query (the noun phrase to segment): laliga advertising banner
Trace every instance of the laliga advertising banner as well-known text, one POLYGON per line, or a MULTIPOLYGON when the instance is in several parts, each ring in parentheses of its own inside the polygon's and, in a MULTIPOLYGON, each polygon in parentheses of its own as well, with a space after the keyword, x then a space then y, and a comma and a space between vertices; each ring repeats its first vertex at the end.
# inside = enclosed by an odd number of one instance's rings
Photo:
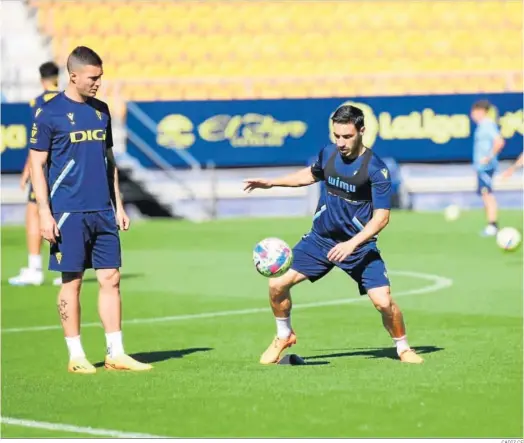
MULTIPOLYGON (((308 164, 321 148, 330 142, 330 116, 342 103, 352 104, 364 110, 366 123, 365 144, 384 157, 391 157, 400 162, 426 162, 471 161, 474 125, 469 118, 470 106, 479 99, 487 99, 494 104, 493 114, 507 143, 500 158, 515 158, 522 150, 524 124, 521 93, 502 94, 383 97, 361 97, 353 100, 335 99, 305 99, 226 101, 160 102, 135 103, 156 125, 156 132, 148 128, 130 111, 127 115, 127 126, 173 166, 187 166, 175 150, 187 151, 203 165, 212 160, 218 167, 297 165, 308 164)), ((156 166, 128 139, 128 153, 136 157, 146 168, 156 166)))
POLYGON ((1 146, 1 172, 22 172, 27 156, 27 146, 30 136, 30 129, 32 117, 29 105, 26 103, 10 103, 8 104, 2 103, 0 108, 1 124, 1 132, 0 136, 1 146))

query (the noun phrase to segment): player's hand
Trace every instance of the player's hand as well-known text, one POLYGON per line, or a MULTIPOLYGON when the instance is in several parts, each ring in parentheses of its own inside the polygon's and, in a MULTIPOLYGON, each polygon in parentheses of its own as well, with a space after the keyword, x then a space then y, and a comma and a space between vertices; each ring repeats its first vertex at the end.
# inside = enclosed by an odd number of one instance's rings
POLYGON ((491 158, 487 156, 480 159, 480 164, 485 165, 489 164, 491 160, 491 158))
POLYGON ((326 257, 332 262, 342 262, 353 253, 357 246, 351 241, 347 241, 338 244, 331 249, 326 257))
POLYGON ((19 184, 21 189, 24 190, 28 181, 29 181, 29 174, 22 174, 20 179, 20 183, 19 184))
POLYGON ((122 230, 126 231, 129 229, 130 225, 130 220, 128 216, 123 208, 119 208, 121 209, 117 209, 116 214, 117 224, 120 230, 122 230))
POLYGON ((57 239, 60 235, 58 227, 56 222, 54 218, 50 212, 45 212, 47 213, 40 214, 40 228, 41 234, 44 239, 54 245, 57 241, 57 239))
POLYGON ((507 179, 512 176, 515 171, 513 167, 510 167, 504 171, 502 175, 502 177, 504 180, 507 179))
POLYGON ((242 182, 246 185, 244 185, 244 191, 250 192, 255 189, 268 189, 272 187, 273 186, 270 180, 260 178, 256 178, 254 179, 247 179, 242 182))

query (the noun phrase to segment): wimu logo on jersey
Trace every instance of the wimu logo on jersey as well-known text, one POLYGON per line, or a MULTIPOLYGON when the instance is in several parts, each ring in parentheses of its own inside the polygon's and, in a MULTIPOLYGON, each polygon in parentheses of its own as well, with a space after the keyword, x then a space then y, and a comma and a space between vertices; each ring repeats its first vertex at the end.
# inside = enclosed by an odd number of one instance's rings
POLYGON ((71 143, 77 143, 89 141, 102 141, 106 140, 106 131, 102 129, 94 130, 78 131, 70 132, 70 139, 71 143))
POLYGON ((328 184, 343 190, 347 192, 356 192, 356 186, 343 181, 338 177, 336 177, 328 176, 328 184))

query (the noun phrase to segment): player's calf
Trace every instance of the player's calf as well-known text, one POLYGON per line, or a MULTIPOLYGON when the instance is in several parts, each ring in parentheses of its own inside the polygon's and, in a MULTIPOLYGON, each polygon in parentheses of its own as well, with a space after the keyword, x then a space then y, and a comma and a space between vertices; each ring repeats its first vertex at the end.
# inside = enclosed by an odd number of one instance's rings
POLYGON ((368 290, 368 295, 376 308, 380 313, 382 317, 383 325, 390 335, 394 342, 398 355, 402 362, 413 363, 422 363, 423 359, 414 352, 410 347, 407 340, 405 324, 401 310, 392 298, 389 285, 382 287, 376 288, 368 290))

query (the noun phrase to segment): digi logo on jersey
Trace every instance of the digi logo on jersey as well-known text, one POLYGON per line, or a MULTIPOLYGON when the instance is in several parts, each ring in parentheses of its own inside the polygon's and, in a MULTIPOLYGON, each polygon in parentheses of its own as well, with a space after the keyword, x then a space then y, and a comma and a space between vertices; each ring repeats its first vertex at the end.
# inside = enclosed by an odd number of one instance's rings
POLYGON ((328 184, 343 190, 347 192, 356 192, 356 186, 345 182, 339 179, 341 178, 337 177, 333 177, 329 176, 328 179, 328 184))
POLYGON ((70 132, 70 139, 71 143, 78 143, 88 141, 104 141, 106 138, 106 132, 102 128, 97 130, 93 130, 79 131, 70 132))

